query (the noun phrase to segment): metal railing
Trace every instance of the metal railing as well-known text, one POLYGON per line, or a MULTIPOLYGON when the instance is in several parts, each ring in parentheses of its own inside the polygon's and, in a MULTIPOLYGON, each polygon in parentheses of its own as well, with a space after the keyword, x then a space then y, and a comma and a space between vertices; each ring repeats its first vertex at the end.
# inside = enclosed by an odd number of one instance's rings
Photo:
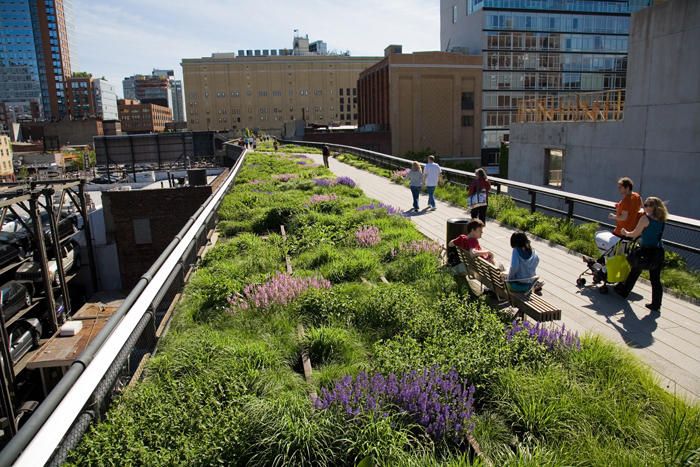
POLYGON ((586 93, 551 95, 541 98, 519 100, 516 118, 517 123, 536 122, 596 121, 613 121, 622 120, 624 115, 625 95, 625 89, 614 90, 586 93))
POLYGON ((162 309, 184 284, 186 274, 196 263, 199 249, 208 243, 208 233, 217 224, 217 210, 240 170, 246 153, 242 151, 231 171, 217 191, 213 193, 188 221, 175 238, 140 280, 102 330, 69 369, 32 416, 0 453, 0 464, 21 466, 60 465, 65 461, 70 450, 76 446, 91 423, 104 412, 112 396, 126 365, 140 359, 144 350, 136 344, 151 341, 148 347, 153 348, 157 339, 158 316, 162 316, 162 309))
MULTIPOLYGON (((489 177, 493 190, 499 194, 506 192, 519 205, 529 208, 531 212, 542 211, 554 216, 581 222, 595 222, 604 227, 614 228, 607 216, 616 209, 614 202, 563 191, 558 189, 543 187, 495 177, 489 177)), ((700 220, 674 215, 670 215, 666 225, 663 242, 669 249, 683 255, 691 269, 700 269, 700 220)), ((402 158, 355 147, 328 143, 290 140, 280 140, 285 143, 319 148, 326 144, 331 150, 352 154, 378 166, 391 169, 400 169, 409 168, 414 161, 402 158)), ((442 177, 451 183, 466 188, 476 177, 476 173, 442 167, 442 177)))

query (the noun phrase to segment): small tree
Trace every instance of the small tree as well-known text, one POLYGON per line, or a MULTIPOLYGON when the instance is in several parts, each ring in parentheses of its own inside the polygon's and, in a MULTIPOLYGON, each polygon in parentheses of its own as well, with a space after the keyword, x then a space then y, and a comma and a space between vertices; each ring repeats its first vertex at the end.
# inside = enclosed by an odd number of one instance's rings
POLYGON ((18 173, 18 178, 21 179, 27 179, 29 176, 29 172, 27 168, 28 167, 21 166, 18 173))

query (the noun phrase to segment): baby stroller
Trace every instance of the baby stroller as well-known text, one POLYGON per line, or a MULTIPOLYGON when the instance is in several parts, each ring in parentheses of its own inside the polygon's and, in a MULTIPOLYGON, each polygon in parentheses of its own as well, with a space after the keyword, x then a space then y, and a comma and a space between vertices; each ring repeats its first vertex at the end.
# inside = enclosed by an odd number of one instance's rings
POLYGON ((595 235, 595 239, 596 245, 602 254, 597 260, 587 256, 583 256, 583 260, 587 264, 588 268, 582 272, 576 281, 576 285, 581 288, 585 286, 587 281, 585 276, 589 275, 592 276, 592 285, 596 286, 602 284, 599 288, 600 293, 604 294, 608 294, 608 285, 610 285, 624 281, 629 273, 630 267, 626 258, 634 243, 634 240, 623 239, 615 235, 609 231, 598 231, 595 235))

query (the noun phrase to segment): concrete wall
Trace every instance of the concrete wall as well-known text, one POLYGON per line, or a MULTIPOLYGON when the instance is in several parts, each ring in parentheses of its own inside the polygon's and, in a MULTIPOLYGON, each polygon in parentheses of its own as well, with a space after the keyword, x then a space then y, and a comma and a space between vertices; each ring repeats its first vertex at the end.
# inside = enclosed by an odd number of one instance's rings
POLYGON ((481 55, 483 47, 482 43, 484 14, 482 9, 470 15, 467 15, 466 7, 467 1, 463 0, 440 0, 440 15, 441 51, 457 51, 453 49, 460 49, 461 52, 481 55), (457 5, 457 21, 453 24, 453 7, 457 5))
POLYGON ((511 125, 511 138, 509 175, 514 180, 541 185, 544 181, 545 149, 550 148, 565 149, 562 190, 610 200, 617 200, 616 181, 620 176, 630 176, 643 196, 656 195, 669 202, 669 210, 676 215, 700 218, 700 56, 697 46, 700 42, 700 2, 693 0, 676 0, 635 13, 632 21, 627 79, 628 84, 624 120, 615 122, 559 122, 516 124, 511 125))

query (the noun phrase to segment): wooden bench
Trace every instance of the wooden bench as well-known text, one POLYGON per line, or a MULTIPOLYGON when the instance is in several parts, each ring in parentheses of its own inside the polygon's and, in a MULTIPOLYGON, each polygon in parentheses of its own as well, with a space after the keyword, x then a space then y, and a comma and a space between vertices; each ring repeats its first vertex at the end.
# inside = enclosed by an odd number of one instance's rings
POLYGON ((492 293, 498 306, 514 306, 521 313, 530 317, 536 321, 552 321, 561 319, 561 310, 555 307, 531 291, 523 293, 513 292, 508 286, 504 273, 497 267, 483 258, 474 256, 468 251, 457 248, 458 254, 466 269, 466 276, 472 290, 477 295, 482 295, 486 290, 492 293), (476 282, 480 285, 477 289, 472 283, 476 282))

